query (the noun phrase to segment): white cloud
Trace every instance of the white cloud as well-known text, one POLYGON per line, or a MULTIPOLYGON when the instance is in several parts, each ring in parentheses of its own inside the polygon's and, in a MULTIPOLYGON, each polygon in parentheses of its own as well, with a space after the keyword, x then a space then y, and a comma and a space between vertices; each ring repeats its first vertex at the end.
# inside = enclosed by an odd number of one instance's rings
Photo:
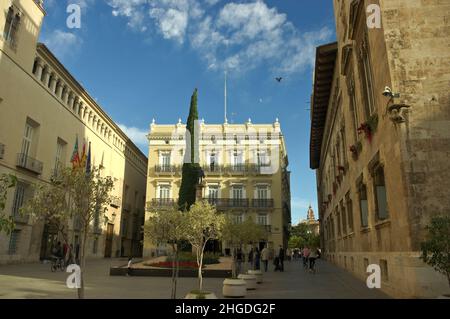
POLYGON ((119 128, 139 147, 142 149, 140 150, 145 150, 148 146, 148 141, 146 136, 148 133, 148 131, 135 127, 131 126, 129 127, 123 124, 118 124, 119 128))
POLYGON ((114 16, 122 16, 128 18, 128 25, 137 30, 153 30, 161 34, 164 38, 173 40, 180 45, 186 42, 199 53, 206 63, 209 69, 233 69, 242 72, 266 63, 272 72, 294 73, 303 71, 305 67, 311 66, 314 62, 316 46, 330 39, 333 32, 328 28, 301 33, 288 19, 286 14, 280 12, 274 7, 270 7, 262 0, 257 0, 250 2, 232 2, 226 3, 220 7, 216 14, 208 13, 205 8, 219 4, 220 0, 107 0, 114 16))
POLYGON ((67 32, 60 30, 54 30, 53 32, 43 38, 43 43, 47 45, 52 52, 59 58, 64 58, 69 55, 75 53, 79 49, 82 44, 83 40, 73 33, 67 32))

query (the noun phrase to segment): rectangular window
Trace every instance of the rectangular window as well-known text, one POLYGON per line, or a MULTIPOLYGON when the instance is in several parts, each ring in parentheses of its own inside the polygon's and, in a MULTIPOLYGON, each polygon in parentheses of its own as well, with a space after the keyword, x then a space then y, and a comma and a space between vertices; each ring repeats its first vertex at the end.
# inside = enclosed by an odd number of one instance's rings
POLYGON ((384 171, 383 166, 379 165, 374 168, 373 174, 374 184, 374 190, 376 209, 376 215, 379 220, 384 220, 388 218, 387 195, 384 175, 384 171))
POLYGON ((232 198, 235 199, 242 199, 243 197, 243 187, 241 186, 233 186, 232 191, 232 198))
POLYGON ((160 158, 160 165, 163 171, 164 171, 168 170, 171 164, 171 154, 168 152, 163 152, 165 153, 161 153, 160 158))
POLYGON ((336 208, 337 220, 337 224, 338 236, 341 236, 341 216, 340 212, 338 208, 336 208))
POLYGON ((369 265, 369 260, 368 258, 364 258, 363 262, 364 270, 365 271, 366 271, 369 265))
POLYGON ((347 234, 347 216, 345 208, 343 201, 342 199, 340 203, 340 208, 342 221, 343 233, 344 235, 347 234))
POLYGON ((241 213, 239 214, 234 214, 233 217, 234 223, 239 224, 243 222, 243 214, 241 213))
POLYGON ((14 255, 17 253, 19 240, 20 236, 20 230, 15 230, 11 233, 10 238, 8 252, 9 255, 14 255))
POLYGON ((350 232, 353 232, 354 228, 353 215, 353 210, 352 201, 350 197, 350 193, 345 194, 346 208, 348 219, 348 225, 350 232))
POLYGON ((19 12, 15 12, 14 7, 10 6, 8 10, 8 12, 6 16, 6 21, 4 29, 3 34, 4 39, 14 48, 16 47, 17 41, 16 35, 19 27, 21 18, 19 12))
POLYGON ((361 227, 368 227, 368 207, 367 192, 366 185, 361 182, 359 185, 359 195, 360 211, 361 223, 361 227))
POLYGON ((23 205, 25 201, 26 192, 28 185, 22 182, 17 182, 14 198, 12 212, 12 216, 17 217, 21 216, 20 215, 20 209, 23 205))
POLYGON ((58 138, 57 141, 56 151, 55 158, 55 168, 54 166, 55 171, 56 171, 61 168, 64 167, 65 159, 65 151, 67 143, 62 140, 63 139, 58 138))
POLYGON ((170 197, 170 186, 168 185, 160 185, 159 188, 159 198, 162 199, 169 199, 170 197))
POLYGON ((95 238, 93 244, 93 254, 97 254, 98 250, 98 240, 99 239, 95 238))
POLYGON ((266 166, 270 165, 269 157, 266 151, 259 151, 257 154, 257 165, 260 166, 266 166))
POLYGON ((367 34, 365 34, 365 37, 361 44, 360 51, 360 61, 359 65, 361 82, 364 99, 364 107, 366 119, 368 119, 373 113, 375 109, 374 105, 373 86, 372 68, 370 60, 370 56, 368 50, 368 43, 367 34))
POLYGON ((216 204, 217 200, 219 196, 219 186, 215 185, 213 186, 208 186, 208 199, 211 204, 216 204))
POLYGON ((32 143, 33 137, 33 133, 34 129, 32 125, 31 124, 27 122, 25 125, 25 129, 24 134, 22 141, 21 154, 23 154, 22 158, 26 159, 26 157, 30 156, 32 143))
POLYGON ((257 199, 268 199, 268 187, 266 186, 257 186, 257 199))
POLYGON ((268 221, 267 214, 258 214, 257 221, 258 224, 261 225, 268 225, 268 221))

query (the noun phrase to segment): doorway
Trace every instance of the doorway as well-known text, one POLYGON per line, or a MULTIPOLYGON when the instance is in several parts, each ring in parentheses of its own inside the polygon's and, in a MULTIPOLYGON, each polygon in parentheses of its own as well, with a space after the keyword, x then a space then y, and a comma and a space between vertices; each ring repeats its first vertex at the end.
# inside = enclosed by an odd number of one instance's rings
POLYGON ((115 224, 112 224, 108 223, 107 227, 105 243, 105 250, 104 257, 107 258, 111 258, 112 254, 113 235, 114 225, 115 224))

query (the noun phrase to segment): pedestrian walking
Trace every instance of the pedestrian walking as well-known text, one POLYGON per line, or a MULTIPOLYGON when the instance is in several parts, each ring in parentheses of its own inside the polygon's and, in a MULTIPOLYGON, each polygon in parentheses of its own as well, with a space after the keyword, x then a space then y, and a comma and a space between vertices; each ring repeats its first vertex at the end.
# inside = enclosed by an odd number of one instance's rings
POLYGON ((242 267, 243 258, 243 254, 241 249, 238 249, 236 255, 236 263, 237 267, 236 271, 238 275, 241 273, 242 267))
POLYGON ((254 253, 253 247, 249 250, 248 257, 249 269, 253 269, 254 253))
POLYGON ((132 268, 133 257, 131 255, 128 260, 127 269, 127 274, 125 275, 130 276, 131 276, 132 268))
POLYGON ((280 266, 280 271, 283 272, 284 272, 284 267, 285 251, 284 249, 280 244, 279 248, 279 252, 278 254, 280 266))
POLYGON ((268 270, 269 252, 269 250, 266 245, 262 250, 261 253, 261 259, 263 263, 264 267, 264 271, 267 272, 268 270))
POLYGON ((316 259, 317 259, 319 255, 318 252, 317 248, 313 248, 310 253, 308 258, 309 260, 309 270, 310 272, 314 272, 316 271, 315 266, 316 259))
POLYGON ((255 248, 254 259, 254 269, 256 270, 260 270, 260 259, 261 257, 260 252, 258 248, 255 248))
POLYGON ((309 247, 305 246, 302 251, 303 265, 303 266, 306 270, 308 267, 308 260, 310 253, 309 247))

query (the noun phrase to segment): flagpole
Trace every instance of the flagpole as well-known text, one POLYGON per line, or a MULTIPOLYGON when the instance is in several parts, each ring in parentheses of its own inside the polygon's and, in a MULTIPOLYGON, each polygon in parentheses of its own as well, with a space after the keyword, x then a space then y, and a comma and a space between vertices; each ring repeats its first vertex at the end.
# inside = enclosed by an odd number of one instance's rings
POLYGON ((228 123, 227 114, 227 70, 225 70, 225 74, 224 91, 224 119, 225 123, 228 123))

